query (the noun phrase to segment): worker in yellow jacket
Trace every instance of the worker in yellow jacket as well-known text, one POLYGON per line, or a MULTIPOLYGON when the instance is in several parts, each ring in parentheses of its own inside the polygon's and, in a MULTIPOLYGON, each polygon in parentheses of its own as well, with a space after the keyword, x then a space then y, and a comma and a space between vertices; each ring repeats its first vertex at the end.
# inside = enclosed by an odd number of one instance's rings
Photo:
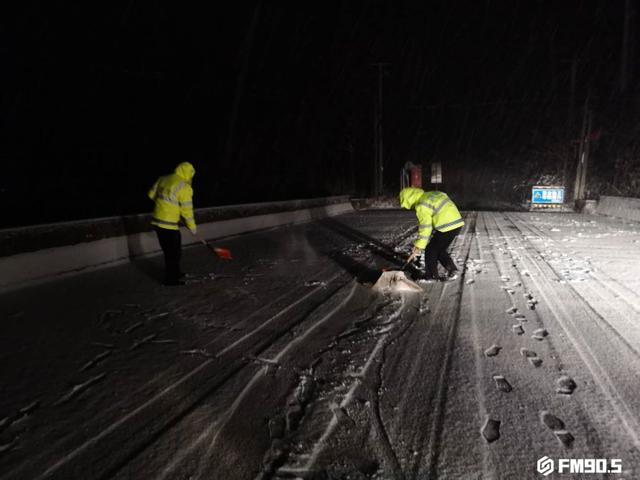
POLYGON ((154 184, 148 194, 149 198, 155 202, 151 223, 156 231, 160 245, 163 251, 165 260, 165 285, 181 285, 185 283, 180 279, 183 275, 180 269, 181 247, 181 237, 179 227, 179 222, 181 217, 191 233, 195 235, 197 231, 193 210, 193 190, 191 184, 196 171, 190 162, 182 162, 176 168, 173 174, 160 177, 154 184))
POLYGON ((408 187, 401 190, 399 196, 401 207, 407 209, 415 209, 419 224, 418 237, 414 243, 414 247, 408 261, 410 261, 424 253, 425 257, 425 278, 441 280, 455 278, 457 268, 447 251, 448 248, 459 232, 464 224, 463 220, 458 209, 451 199, 443 192, 437 191, 427 191, 414 187, 408 187), (438 276, 438 262, 440 262, 447 271, 447 277, 438 276))

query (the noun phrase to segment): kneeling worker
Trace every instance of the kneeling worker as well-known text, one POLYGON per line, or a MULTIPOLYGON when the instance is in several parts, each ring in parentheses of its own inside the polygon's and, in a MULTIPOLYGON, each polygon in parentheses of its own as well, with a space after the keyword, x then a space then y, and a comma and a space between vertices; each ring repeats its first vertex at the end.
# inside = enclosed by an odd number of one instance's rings
POLYGON ((183 276, 180 269, 181 247, 181 237, 179 227, 179 221, 181 216, 189 230, 195 235, 197 231, 193 210, 193 190, 191 184, 196 171, 190 162, 182 162, 176 168, 173 174, 160 177, 155 183, 148 194, 149 198, 155 202, 151 223, 156 231, 159 242, 164 254, 165 264, 165 285, 181 285, 185 283, 179 279, 183 276))
POLYGON ((448 248, 463 226, 464 222, 456 206, 445 193, 438 191, 427 191, 414 187, 408 187, 401 190, 399 196, 401 207, 407 209, 415 209, 419 225, 418 238, 414 243, 414 247, 408 261, 413 260, 424 252, 426 269, 425 278, 442 280, 447 279, 438 275, 438 260, 447 271, 447 278, 455 278, 457 267, 447 252, 448 248))

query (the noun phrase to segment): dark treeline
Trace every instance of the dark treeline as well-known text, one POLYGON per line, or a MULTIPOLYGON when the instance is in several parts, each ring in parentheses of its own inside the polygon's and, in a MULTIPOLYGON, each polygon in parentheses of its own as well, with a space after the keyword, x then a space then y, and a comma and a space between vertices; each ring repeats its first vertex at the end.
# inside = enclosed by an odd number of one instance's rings
POLYGON ((469 201, 489 194, 509 201, 520 200, 532 182, 573 183, 575 155, 587 100, 593 128, 588 195, 606 193, 640 195, 636 5, 634 1, 454 1, 230 2, 202 7, 164 2, 123 0, 106 3, 32 0, 5 6, 0 31, 0 55, 3 63, 0 155, 4 167, 0 182, 4 226, 149 211, 146 191, 157 175, 168 173, 178 161, 192 161, 196 167, 196 206, 301 198, 333 194, 367 195, 371 189, 374 148, 374 108, 378 85, 376 62, 385 62, 384 91, 385 187, 390 194, 397 190, 399 169, 407 160, 427 166, 432 161, 443 162, 446 186, 469 201))

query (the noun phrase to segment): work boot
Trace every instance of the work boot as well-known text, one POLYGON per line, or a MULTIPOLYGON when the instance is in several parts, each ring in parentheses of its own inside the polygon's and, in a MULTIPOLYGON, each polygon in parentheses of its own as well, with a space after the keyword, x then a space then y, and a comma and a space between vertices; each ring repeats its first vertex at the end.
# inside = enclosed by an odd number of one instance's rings
POLYGON ((425 274, 422 278, 424 280, 429 283, 439 281, 444 281, 448 278, 447 277, 439 275, 435 275, 435 276, 429 274, 425 274))
POLYGON ((457 268, 455 268, 447 271, 446 280, 454 280, 458 278, 458 272, 457 268))

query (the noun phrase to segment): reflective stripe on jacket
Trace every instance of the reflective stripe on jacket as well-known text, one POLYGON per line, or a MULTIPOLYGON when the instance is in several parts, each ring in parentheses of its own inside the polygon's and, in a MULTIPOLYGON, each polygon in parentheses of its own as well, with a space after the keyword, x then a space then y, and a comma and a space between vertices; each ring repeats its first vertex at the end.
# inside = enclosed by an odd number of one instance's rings
POLYGON ((463 226, 464 222, 456 206, 444 192, 436 191, 431 191, 425 192, 421 189, 414 187, 407 187, 400 192, 400 202, 402 207, 408 209, 415 209, 419 224, 417 240, 414 242, 414 246, 423 249, 427 246, 431 238, 434 229, 441 232, 447 232, 463 226))
POLYGON ((187 162, 183 162, 178 166, 173 174, 161 177, 157 180, 147 195, 156 203, 153 211, 151 224, 163 228, 173 230, 179 230, 179 225, 180 217, 182 217, 187 227, 192 230, 196 230, 196 225, 193 210, 193 190, 190 183, 196 171, 191 164, 187 162))

